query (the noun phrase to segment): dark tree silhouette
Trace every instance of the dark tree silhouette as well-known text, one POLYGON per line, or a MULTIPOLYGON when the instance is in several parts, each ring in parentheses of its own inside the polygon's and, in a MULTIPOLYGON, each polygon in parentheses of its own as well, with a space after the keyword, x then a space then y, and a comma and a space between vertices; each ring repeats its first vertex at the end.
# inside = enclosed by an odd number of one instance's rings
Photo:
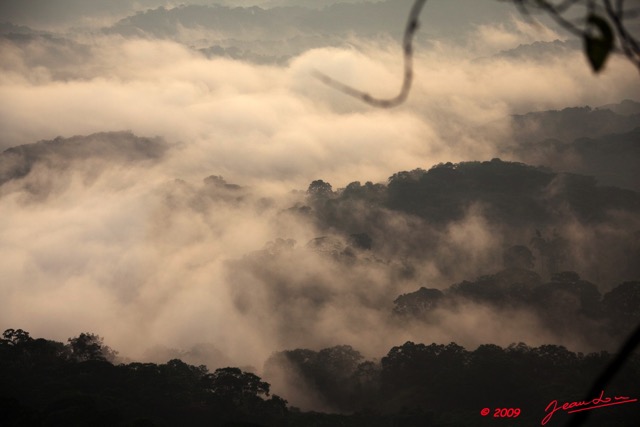
POLYGON ((395 305, 393 313, 400 316, 407 316, 420 317, 426 315, 436 308, 444 297, 444 293, 437 289, 429 289, 422 286, 418 291, 411 293, 401 295, 393 301, 395 305))
POLYGON ((332 195, 333 193, 331 184, 322 180, 314 180, 309 186, 307 192, 311 198, 326 198, 332 195))
POLYGON ((71 352, 70 353, 71 358, 77 361, 86 361, 93 360, 114 362, 117 352, 103 344, 103 338, 97 335, 88 333, 82 333, 77 337, 68 339, 71 352))
POLYGON ((28 342, 33 340, 28 332, 21 329, 7 329, 2 334, 3 338, 0 341, 1 344, 4 345, 14 346, 24 344, 28 342))
POLYGON ((217 369, 214 373, 203 376, 203 382, 206 388, 218 395, 228 397, 236 403, 239 403, 246 399, 258 396, 268 396, 270 387, 268 383, 262 381, 259 377, 254 374, 242 371, 238 368, 230 367, 217 369))
POLYGON ((604 295, 602 302, 604 312, 609 322, 609 333, 615 336, 630 334, 632 326, 640 323, 640 282, 636 281, 632 281, 622 283, 604 295))
MULTIPOLYGON (((12 340, 16 336, 28 337, 26 331, 6 330, 0 342, 0 423, 5 426, 158 426, 178 425, 199 426, 309 426, 380 427, 430 425, 483 426, 496 425, 494 418, 484 423, 477 410, 487 405, 516 405, 522 409, 522 416, 509 425, 538 425, 544 408, 550 399, 576 396, 612 358, 605 352, 584 355, 556 345, 533 347, 520 343, 503 348, 496 345, 482 345, 472 352, 456 344, 424 344, 409 342, 391 349, 380 363, 363 359, 359 352, 348 346, 339 346, 318 350, 293 350, 275 354, 269 363, 287 362, 288 369, 297 369, 309 387, 348 415, 326 414, 288 409, 286 400, 270 394, 270 385, 254 374, 230 366, 209 374, 205 366, 193 366, 176 359, 160 365, 148 363, 113 364, 98 360, 81 361, 70 358, 62 352, 49 352, 48 358, 35 357, 44 348, 59 350, 64 345, 41 338, 12 340)), ((623 405, 614 411, 600 411, 593 415, 595 424, 619 427, 633 425, 630 421, 638 419, 639 405, 623 405)), ((613 383, 599 382, 610 393, 628 393, 636 387, 640 378, 639 358, 632 356, 632 362, 613 383)), ((568 418, 566 413, 554 415, 559 423, 568 418)))
POLYGON ((537 229, 534 236, 531 240, 531 244, 537 251, 542 262, 542 270, 549 275, 553 275, 557 273, 565 259, 568 248, 568 242, 554 230, 552 238, 547 238, 537 229))

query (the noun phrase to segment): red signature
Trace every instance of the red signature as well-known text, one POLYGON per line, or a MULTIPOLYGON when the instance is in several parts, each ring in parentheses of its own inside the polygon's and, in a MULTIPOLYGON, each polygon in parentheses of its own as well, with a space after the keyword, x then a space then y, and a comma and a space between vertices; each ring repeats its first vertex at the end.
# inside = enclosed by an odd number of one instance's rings
POLYGON ((636 402, 638 399, 625 396, 608 397, 604 397, 604 391, 601 391, 600 396, 588 401, 578 401, 565 403, 560 406, 557 400, 554 400, 549 403, 545 409, 546 415, 541 421, 541 425, 545 425, 557 411, 562 410, 566 411, 567 413, 571 413, 583 411, 627 403, 636 402))

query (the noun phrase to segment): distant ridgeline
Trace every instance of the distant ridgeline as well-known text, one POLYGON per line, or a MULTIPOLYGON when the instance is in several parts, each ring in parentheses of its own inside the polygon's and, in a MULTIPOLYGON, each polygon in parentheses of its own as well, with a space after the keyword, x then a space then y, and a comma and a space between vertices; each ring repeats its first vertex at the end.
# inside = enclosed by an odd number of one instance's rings
POLYGON ((517 162, 507 162, 496 158, 490 161, 480 161, 439 164, 428 170, 418 169, 407 172, 399 172, 390 177, 387 185, 379 184, 354 182, 334 193, 330 185, 320 180, 312 182, 308 190, 312 205, 318 212, 318 219, 323 225, 335 227, 339 226, 337 214, 345 214, 341 208, 345 205, 362 201, 375 208, 383 208, 410 214, 433 223, 449 222, 461 219, 473 205, 478 205, 483 215, 491 222, 518 225, 555 225, 572 218, 585 222, 600 222, 609 219, 611 211, 627 211, 635 214, 640 213, 640 193, 613 187, 599 187, 594 177, 569 173, 557 173, 548 168, 531 166, 517 162))
POLYGON ((535 272, 519 268, 508 268, 498 273, 481 277, 474 281, 463 281, 444 290, 421 288, 417 291, 399 296, 394 302, 395 306, 393 312, 399 318, 407 320, 418 320, 436 325, 440 315, 447 311, 454 313, 463 309, 465 303, 471 302, 490 307, 503 313, 505 318, 509 318, 509 310, 523 310, 534 315, 546 330, 563 342, 570 339, 587 343, 593 348, 614 348, 625 339, 640 322, 640 281, 624 282, 602 296, 595 284, 583 280, 574 272, 555 273, 549 282, 543 282, 535 272))
MULTIPOLYGON (((142 363, 113 364, 115 352, 104 345, 98 335, 82 334, 65 344, 41 338, 33 339, 26 331, 8 329, 0 341, 0 415, 3 426, 341 426, 476 426, 493 425, 500 420, 481 416, 480 409, 490 406, 492 414, 500 414, 500 408, 510 408, 503 414, 519 415, 515 425, 538 425, 551 401, 567 402, 581 396, 611 357, 608 353, 576 354, 561 346, 547 345, 533 348, 521 343, 504 348, 494 345, 482 345, 472 352, 454 343, 425 345, 409 342, 393 348, 379 362, 365 360, 360 353, 349 346, 337 346, 317 351, 300 349, 276 353, 266 362, 266 376, 283 369, 293 374, 323 402, 344 415, 307 412, 288 406, 285 400, 270 393, 270 385, 255 374, 231 367, 210 371, 204 366, 192 366, 175 359, 164 364, 142 363)), ((626 426, 640 416, 640 404, 631 404, 607 410, 593 411, 593 425, 626 426)), ((606 391, 606 396, 635 396, 640 378, 640 359, 636 356, 606 391)), ((553 414, 555 424, 564 422, 567 413, 553 414)))
POLYGON ((352 182, 344 188, 334 191, 329 183, 319 180, 312 182, 308 189, 306 203, 292 207, 288 212, 309 217, 326 235, 338 235, 352 248, 361 248, 362 244, 353 241, 354 236, 362 236, 371 252, 384 259, 401 259, 409 265, 433 260, 452 282, 470 277, 468 273, 456 274, 461 265, 469 265, 469 253, 482 253, 485 272, 495 271, 502 266, 504 251, 512 246, 526 246, 533 256, 528 264, 519 267, 529 268, 548 278, 563 271, 574 271, 609 288, 621 282, 640 279, 640 194, 632 190, 599 186, 594 177, 569 173, 557 173, 545 168, 494 159, 490 161, 439 164, 428 170, 419 169, 393 174, 386 184, 352 182), (456 248, 443 252, 443 248, 451 247, 453 227, 466 228, 469 240, 466 251, 456 248), (481 232, 496 243, 478 248, 473 235, 481 232))
MULTIPOLYGON (((632 190, 599 186, 595 178, 495 159, 483 162, 450 163, 393 174, 385 184, 353 182, 338 191, 320 179, 312 182, 297 204, 277 212, 283 221, 294 217, 317 228, 320 235, 299 248, 290 238, 275 239, 260 250, 228 262, 226 272, 236 310, 250 311, 252 304, 267 309, 276 328, 279 321, 293 329, 291 313, 299 313, 302 302, 306 316, 338 303, 357 309, 353 301, 381 311, 396 328, 437 324, 441 313, 463 314, 466 306, 487 307, 509 323, 509 312, 526 312, 561 342, 570 337, 592 349, 614 348, 640 318, 640 194, 632 190), (308 268, 295 278, 290 265, 303 265, 308 268), (341 293, 329 285, 340 277, 341 293), (431 275, 420 275, 426 264, 431 275)), ((502 348, 488 343, 470 351, 458 345, 404 343, 390 349, 380 361, 366 359, 349 345, 320 349, 291 349, 274 354, 265 364, 264 377, 275 384, 276 378, 290 374, 296 389, 314 396, 319 406, 343 415, 304 412, 287 406, 285 399, 270 394, 270 385, 254 374, 233 367, 210 371, 174 359, 165 364, 141 363, 114 364, 118 356, 95 335, 84 333, 65 344, 41 338, 33 340, 26 331, 8 329, 0 341, 0 426, 214 426, 218 425, 273 426, 452 426, 539 425, 548 403, 579 400, 611 358, 608 353, 578 354, 558 345, 527 346, 521 343, 502 348), (520 409, 520 416, 511 424, 480 415, 482 408, 520 409)), ((77 152, 74 140, 53 141, 7 150, 0 157, 3 166, 0 189, 34 192, 29 180, 35 167, 48 178, 77 164, 99 166, 108 159, 154 164, 169 149, 163 141, 142 139, 127 134, 119 150, 108 149, 115 134, 99 134, 90 138, 101 149, 96 153, 77 152), (77 153, 59 168, 47 160, 67 151, 77 153), (131 150, 139 154, 131 158, 123 154, 131 150)), ((198 187, 180 180, 168 185, 187 189, 189 201, 214 200, 236 205, 249 196, 249 190, 212 175, 198 187)), ((605 391, 607 395, 635 397, 640 383, 640 359, 636 355, 605 391)), ((640 419, 640 404, 627 404, 613 409, 593 411, 593 425, 625 426, 640 419)), ((172 214, 182 209, 210 209, 206 203, 183 203, 171 208, 172 214)), ((548 425, 558 425, 568 414, 557 413, 548 425)), ((37 202, 59 194, 48 190, 37 202)))
POLYGON ((522 115, 512 115, 509 125, 512 133, 512 144, 504 149, 503 155, 509 158, 521 160, 527 163, 544 165, 555 170, 568 171, 595 176, 601 185, 611 185, 640 191, 640 171, 637 166, 640 161, 640 103, 630 100, 625 100, 617 104, 610 104, 593 109, 589 107, 576 107, 555 111, 532 112, 522 115))

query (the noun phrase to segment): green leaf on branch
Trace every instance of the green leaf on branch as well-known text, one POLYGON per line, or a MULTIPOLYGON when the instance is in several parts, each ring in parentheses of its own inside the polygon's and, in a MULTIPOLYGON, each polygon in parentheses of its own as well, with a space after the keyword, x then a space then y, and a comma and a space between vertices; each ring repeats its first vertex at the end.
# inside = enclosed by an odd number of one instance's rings
POLYGON ((584 35, 585 52, 593 70, 598 73, 603 67, 614 45, 614 34, 608 22, 600 16, 594 14, 590 14, 587 19, 587 23, 596 30, 593 35, 588 33, 584 35))

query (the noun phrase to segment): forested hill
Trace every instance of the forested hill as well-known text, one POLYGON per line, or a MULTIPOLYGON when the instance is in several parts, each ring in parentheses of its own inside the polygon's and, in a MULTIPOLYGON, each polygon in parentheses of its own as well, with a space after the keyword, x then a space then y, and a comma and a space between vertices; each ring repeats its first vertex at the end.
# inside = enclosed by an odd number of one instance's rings
POLYGON ((335 193, 322 181, 313 182, 308 190, 314 197, 315 206, 321 208, 320 219, 329 225, 339 226, 339 221, 332 222, 331 208, 340 211, 340 207, 353 202, 363 201, 373 208, 384 208, 414 215, 430 222, 440 223, 458 220, 474 205, 478 205, 490 221, 518 225, 547 225, 573 217, 581 221, 603 221, 614 209, 635 213, 640 213, 640 194, 611 187, 599 187, 594 177, 567 173, 556 173, 548 169, 494 159, 490 161, 439 164, 428 170, 417 169, 407 172, 399 172, 390 177, 387 185, 354 182, 335 193))
POLYGON ((309 185, 306 203, 295 206, 289 212, 309 217, 328 235, 336 234, 351 240, 353 235, 366 235, 367 245, 380 256, 422 262, 437 259, 442 268, 465 265, 463 242, 440 256, 443 247, 451 247, 451 228, 465 224, 468 252, 474 249, 494 254, 485 258, 488 273, 501 265, 503 249, 513 245, 529 245, 536 257, 536 270, 547 278, 552 274, 565 270, 579 271, 590 279, 612 285, 624 280, 634 280, 640 273, 637 263, 632 260, 640 255, 640 194, 634 191, 602 186, 592 176, 555 172, 546 168, 495 160, 439 164, 427 170, 419 169, 395 173, 386 183, 354 182, 334 191, 331 184, 318 179, 309 185), (534 245, 535 238, 550 243, 555 239, 559 246, 554 256, 550 254, 550 245, 534 245))
POLYGON ((625 100, 621 103, 602 106, 595 109, 587 106, 529 113, 511 116, 508 127, 512 130, 511 142, 504 150, 504 156, 534 164, 539 164, 555 169, 596 176, 600 184, 617 186, 640 191, 640 177, 637 166, 640 159, 640 103, 630 100, 625 100))
MULTIPOLYGON (((538 425, 550 400, 578 400, 611 357, 600 350, 613 351, 639 317, 640 195, 631 190, 602 186, 592 177, 495 159, 485 161, 450 163, 395 173, 385 183, 353 182, 339 189, 318 178, 305 189, 281 197, 213 175, 194 183, 183 180, 151 180, 126 199, 126 205, 144 199, 137 209, 148 214, 130 231, 144 230, 144 246, 163 251, 160 256, 146 259, 150 274, 122 275, 114 282, 88 278, 83 287, 97 285, 110 291, 90 299, 92 305, 104 302, 103 294, 130 305, 148 301, 145 292, 163 287, 168 291, 161 303, 147 308, 155 313, 179 304, 172 293, 196 286, 203 292, 188 302, 195 305, 206 295, 224 315, 204 339, 194 332, 191 340, 209 340, 225 356, 232 354, 223 339, 210 338, 237 319, 235 337, 242 340, 248 331, 259 331, 248 340, 261 340, 262 376, 235 368, 238 352, 210 370, 177 360, 117 364, 114 354, 93 334, 84 334, 64 343, 31 337, 23 331, 7 330, 0 347, 0 409, 14 425, 139 425, 387 426, 402 425, 465 426, 495 425, 496 419, 479 415, 482 407, 520 409, 522 415, 510 425, 538 425), (269 230, 229 253, 234 241, 246 238, 263 217, 269 230), (187 263, 164 282, 168 261, 185 259, 187 263), (285 404, 284 398, 294 406, 323 410, 325 414, 300 411, 285 404), (222 235, 220 254, 210 254, 222 235), (204 249, 179 256, 184 247, 204 249), (236 222, 249 214, 253 222, 236 222)), ((121 172, 146 171, 176 150, 161 140, 139 138, 127 133, 106 133, 44 142, 5 151, 0 158, 3 169, 0 196, 17 210, 40 210, 53 203, 56 216, 73 204, 71 195, 112 196, 137 183, 121 172), (118 191, 106 191, 101 185, 118 182, 118 191)), ((606 393, 630 395, 638 388, 638 361, 634 359, 606 393)), ((600 425, 623 426, 637 417, 637 405, 625 405, 610 412, 594 414, 600 425)), ((104 252, 88 252, 72 252, 74 274, 109 259, 104 252)), ((43 272, 37 277, 54 277, 61 268, 47 263, 50 252, 34 252, 30 266, 43 272)), ((54 283, 29 283, 26 279, 12 290, 29 292, 54 283)), ((129 216, 111 225, 107 237, 132 221, 129 216)), ((149 329, 126 323, 144 340, 149 329)), ((118 239, 108 248, 120 253, 126 240, 118 239)), ((69 228, 76 234, 83 226, 71 221, 69 228)), ((104 306, 101 313, 112 314, 112 306, 104 306)), ((101 232, 105 219, 97 217, 101 232)))
MULTIPOLYGON (((455 426, 489 426, 501 421, 508 425, 536 425, 546 416, 545 407, 554 399, 566 400, 570 396, 582 396, 592 380, 612 358, 606 353, 579 354, 560 346, 548 345, 533 348, 521 343, 504 348, 494 345, 484 345, 470 351, 454 343, 425 345, 409 342, 392 348, 380 362, 365 360, 360 353, 349 346, 336 346, 318 351, 300 349, 275 353, 266 364, 267 372, 286 369, 297 374, 299 381, 311 386, 322 399, 346 414, 340 415, 301 411, 287 405, 286 399, 270 394, 270 385, 255 374, 230 367, 210 371, 204 366, 193 366, 176 359, 161 364, 147 363, 114 364, 114 352, 96 335, 84 333, 65 344, 43 338, 34 339, 24 330, 8 329, 0 340, 0 415, 3 426, 254 426, 455 426), (483 418, 479 411, 490 406, 492 416, 483 418), (493 414, 507 418, 496 421, 493 414)), ((593 411, 593 425, 626 426, 638 416, 639 405, 631 404, 608 410, 593 411)), ((637 356, 607 390, 606 396, 627 396, 635 390, 640 377, 637 356)), ((553 415, 554 426, 566 421, 568 415, 563 411, 553 415)))

